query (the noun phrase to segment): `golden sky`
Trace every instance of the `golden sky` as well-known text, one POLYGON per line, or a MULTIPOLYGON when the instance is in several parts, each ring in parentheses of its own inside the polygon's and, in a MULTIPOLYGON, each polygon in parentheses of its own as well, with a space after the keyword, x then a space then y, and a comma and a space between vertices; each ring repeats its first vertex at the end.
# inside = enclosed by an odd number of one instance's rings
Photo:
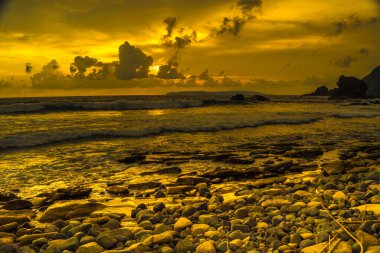
POLYGON ((131 93, 162 93, 170 90, 197 89, 247 89, 278 94, 300 94, 313 90, 316 86, 325 84, 332 88, 340 74, 352 75, 362 78, 380 63, 380 0, 340 0, 318 1, 294 0, 85 0, 7 0, 2 2, 0 13, 0 96, 12 95, 25 89, 26 93, 47 95, 59 93, 58 88, 34 89, 29 78, 41 71, 42 67, 54 58, 60 65, 59 71, 66 75, 70 74, 69 67, 76 56, 90 56, 104 63, 119 61, 119 46, 126 42, 142 50, 145 55, 154 58, 148 77, 143 80, 116 80, 110 85, 111 80, 98 80, 96 85, 79 85, 71 84, 62 88, 66 90, 64 94, 112 94, 120 91, 111 88, 130 87, 131 93), (152 77, 161 65, 167 64, 176 55, 176 71, 185 77, 177 88, 176 81, 158 80, 152 77), (207 68, 210 80, 219 81, 218 86, 201 87, 199 77, 207 68), (165 37, 173 43, 175 37, 188 38, 188 44, 182 48, 165 45, 165 37), (175 24, 169 36, 167 18, 175 19, 175 24), (25 73, 25 63, 31 63, 32 73, 25 73), (234 26, 234 20, 241 22, 241 26, 234 26), (231 21, 223 26, 225 18, 231 21), (191 75, 196 78, 188 80, 191 75))

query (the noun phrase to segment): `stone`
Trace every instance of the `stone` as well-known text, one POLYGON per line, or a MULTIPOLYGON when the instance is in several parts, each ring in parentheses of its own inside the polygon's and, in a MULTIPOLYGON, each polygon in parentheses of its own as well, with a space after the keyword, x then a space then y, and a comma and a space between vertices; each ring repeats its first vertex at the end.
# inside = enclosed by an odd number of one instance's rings
POLYGON ((191 227, 193 224, 188 218, 184 217, 180 217, 176 223, 174 225, 174 229, 178 231, 182 230, 188 227, 191 227))
POLYGON ((177 184, 188 185, 196 185, 200 183, 208 183, 209 181, 209 179, 201 177, 193 176, 182 176, 184 177, 179 177, 176 181, 177 184))
POLYGON ((135 253, 142 252, 140 253, 144 252, 148 252, 149 250, 149 246, 141 242, 133 244, 127 248, 127 252, 137 252, 135 253))
POLYGON ((59 250, 60 251, 68 250, 73 252, 77 251, 76 250, 79 246, 79 241, 77 237, 72 237, 70 238, 65 240, 63 239, 54 240, 49 242, 49 246, 53 246, 59 250))
POLYGON ((261 203, 261 205, 263 208, 274 207, 281 208, 283 206, 288 206, 292 204, 289 200, 283 199, 270 199, 261 203))
POLYGON ((69 219, 79 217, 89 216, 91 213, 104 208, 105 206, 101 204, 96 202, 92 202, 85 200, 77 200, 73 201, 70 201, 52 204, 39 219, 40 222, 52 222, 59 219, 69 219))
POLYGON ((363 242, 365 245, 370 246, 375 246, 379 245, 379 240, 375 237, 374 236, 359 230, 355 233, 359 241, 363 242))
POLYGON ((43 246, 48 244, 48 240, 45 238, 41 238, 34 240, 32 243, 33 245, 39 248, 41 248, 43 246))
POLYGON ((378 246, 372 246, 368 247, 367 251, 364 253, 376 253, 380 252, 380 245, 378 246))
POLYGON ((10 222, 12 223, 5 224, 1 226, 0 227, 0 232, 9 232, 16 231, 17 229, 18 223, 16 222, 10 222))
POLYGON ((204 234, 210 227, 209 225, 205 224, 194 224, 193 226, 192 224, 191 231, 193 236, 196 237, 198 236, 196 235, 204 234))
POLYGON ((182 209, 182 216, 187 217, 191 216, 192 215, 197 211, 195 207, 191 205, 185 205, 182 209))
POLYGON ((315 241, 310 239, 306 239, 306 240, 301 241, 299 245, 301 249, 304 248, 314 245, 315 245, 315 241))
POLYGON ((18 242, 21 242, 21 244, 26 245, 30 244, 35 240, 41 238, 52 239, 60 233, 55 232, 51 232, 49 233, 44 233, 36 234, 24 235, 18 238, 17 239, 18 242))
POLYGON ((168 243, 172 243, 173 241, 173 237, 169 230, 168 231, 163 233, 149 236, 149 237, 144 240, 144 244, 148 245, 163 244, 168 243))
POLYGON ((155 213, 163 211, 165 208, 165 204, 161 202, 158 202, 160 203, 156 203, 153 207, 153 210, 155 213))
POLYGON ((76 251, 76 253, 99 253, 103 251, 104 250, 103 247, 102 247, 95 242, 90 242, 85 244, 84 244, 79 247, 76 251))
POLYGON ((4 215, 0 215, 0 226, 11 223, 16 222, 17 224, 21 224, 27 222, 31 221, 30 220, 29 216, 25 215, 11 215, 6 214, 4 215))
POLYGON ((340 241, 338 245, 336 247, 332 252, 333 253, 352 253, 352 248, 350 244, 351 243, 349 243, 345 241, 340 241))
POLYGON ((194 242, 191 241, 187 239, 183 239, 185 240, 181 240, 176 244, 175 251, 175 252, 180 253, 194 252, 195 249, 194 242))
POLYGON ((14 199, 16 200, 11 200, 5 203, 2 208, 8 210, 15 210, 30 209, 33 205, 30 201, 26 200, 18 199, 14 199))
POLYGON ((202 243, 197 247, 195 252, 198 253, 216 253, 215 245, 214 241, 210 240, 211 241, 206 241, 202 243))
POLYGON ((345 171, 345 167, 342 161, 338 161, 327 164, 323 164, 321 169, 324 174, 329 176, 334 175, 341 175, 345 171))
POLYGON ((207 214, 203 215, 200 215, 199 218, 199 223, 202 224, 207 224, 212 226, 213 224, 217 224, 218 222, 218 217, 214 214, 207 214))
POLYGON ((231 229, 232 233, 234 231, 238 231, 238 230, 244 233, 249 233, 250 231, 250 230, 249 226, 240 224, 233 224, 232 226, 231 224, 231 229))
POLYGON ((116 185, 115 186, 111 186, 106 189, 106 190, 108 193, 120 196, 123 195, 129 195, 130 191, 129 191, 128 187, 124 186, 116 185))
POLYGON ((338 191, 333 195, 333 199, 337 201, 340 200, 348 201, 348 197, 347 196, 344 192, 340 191, 338 191))
POLYGON ((249 213, 249 211, 247 207, 243 207, 238 209, 234 212, 235 216, 239 219, 243 219, 247 217, 248 217, 249 213))
POLYGON ((114 219, 110 219, 108 222, 101 226, 103 228, 107 228, 111 230, 116 229, 120 227, 120 223, 116 220, 114 219))
POLYGON ((238 230, 237 231, 231 232, 228 237, 231 240, 239 239, 243 239, 244 237, 244 235, 242 231, 238 230))
POLYGON ((0 246, 10 244, 12 244, 14 241, 12 237, 2 237, 4 238, 0 238, 0 246))
POLYGON ((116 238, 108 234, 109 235, 105 234, 107 235, 99 235, 96 240, 97 243, 101 246, 106 249, 110 249, 116 245, 118 241, 117 240, 116 238))
POLYGON ((317 233, 316 236, 316 242, 318 243, 327 242, 329 239, 329 233, 328 233, 325 231, 321 231, 317 233))
POLYGON ((319 244, 318 244, 306 247, 302 249, 302 253, 321 253, 324 248, 326 247, 326 243, 321 243, 319 244))
POLYGON ((88 235, 84 236, 80 239, 80 245, 83 245, 91 242, 95 242, 96 240, 96 238, 92 236, 86 236, 88 235))
POLYGON ((17 253, 35 253, 36 251, 27 246, 23 246, 17 249, 17 253))
POLYGON ((166 196, 165 192, 162 190, 158 190, 154 195, 155 198, 165 198, 166 196))

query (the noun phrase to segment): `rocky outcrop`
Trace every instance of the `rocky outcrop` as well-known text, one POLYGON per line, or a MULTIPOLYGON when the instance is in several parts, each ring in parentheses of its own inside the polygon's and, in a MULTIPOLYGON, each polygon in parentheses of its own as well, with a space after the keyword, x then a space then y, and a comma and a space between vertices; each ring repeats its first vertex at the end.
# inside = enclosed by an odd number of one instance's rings
POLYGON ((256 95, 252 97, 252 101, 253 100, 257 102, 265 102, 270 101, 270 99, 264 96, 260 95, 256 95))
POLYGON ((329 99, 337 99, 364 98, 366 97, 366 93, 368 88, 366 83, 363 81, 355 77, 346 77, 342 75, 339 79, 337 83, 338 88, 334 90, 332 95, 329 99))
POLYGON ((378 66, 367 76, 362 80, 367 84, 368 88, 366 95, 369 97, 380 97, 380 66, 378 66))
POLYGON ((245 101, 245 98, 243 94, 237 94, 233 96, 229 99, 232 101, 245 101))
POLYGON ((309 94, 304 95, 306 96, 327 96, 331 95, 331 91, 329 91, 329 89, 325 86, 321 86, 319 87, 313 92, 309 94))

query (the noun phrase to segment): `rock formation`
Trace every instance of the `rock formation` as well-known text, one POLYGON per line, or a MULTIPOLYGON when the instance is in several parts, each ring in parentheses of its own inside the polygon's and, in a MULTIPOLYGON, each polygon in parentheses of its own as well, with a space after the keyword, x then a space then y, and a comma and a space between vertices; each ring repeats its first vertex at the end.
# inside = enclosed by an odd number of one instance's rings
POLYGON ((378 66, 367 76, 362 80, 367 84, 368 88, 366 95, 369 97, 380 97, 380 66, 378 66))

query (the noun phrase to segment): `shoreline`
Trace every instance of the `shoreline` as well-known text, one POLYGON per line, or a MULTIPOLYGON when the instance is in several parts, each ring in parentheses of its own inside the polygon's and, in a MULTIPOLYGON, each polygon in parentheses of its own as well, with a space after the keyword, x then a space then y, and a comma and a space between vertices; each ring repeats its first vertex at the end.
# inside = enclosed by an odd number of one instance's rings
MULTIPOLYGON (((319 252, 328 244, 335 245, 335 252, 360 252, 360 244, 353 238, 361 238, 362 245, 367 252, 380 244, 380 158, 380 144, 375 142, 352 147, 339 152, 339 157, 336 150, 300 149, 289 149, 285 144, 276 146, 278 161, 271 163, 272 157, 260 163, 267 171, 260 170, 256 163, 243 156, 237 156, 233 152, 216 155, 208 154, 201 158, 240 166, 230 170, 223 169, 201 172, 188 172, 177 169, 187 162, 183 155, 164 160, 175 163, 166 168, 148 172, 141 177, 153 180, 132 184, 109 178, 105 194, 95 195, 96 189, 77 186, 43 193, 29 200, 21 199, 11 193, 0 193, 0 241, 0 252, 129 252, 253 252, 319 252), (155 174, 176 176, 177 181, 162 184, 154 181, 155 174), (332 217, 345 227, 353 237, 346 233, 332 217), (325 155, 330 157, 328 164, 320 161, 325 155), (285 154, 291 154, 288 161, 282 159, 285 154), (297 163, 298 159, 305 162, 297 163)), ((148 155, 135 154, 124 158, 122 162, 130 164, 158 162, 148 155)), ((265 153, 261 148, 249 146, 236 148, 242 153, 249 149, 257 159, 265 153)), ((203 154, 197 154, 198 159, 203 154)))

